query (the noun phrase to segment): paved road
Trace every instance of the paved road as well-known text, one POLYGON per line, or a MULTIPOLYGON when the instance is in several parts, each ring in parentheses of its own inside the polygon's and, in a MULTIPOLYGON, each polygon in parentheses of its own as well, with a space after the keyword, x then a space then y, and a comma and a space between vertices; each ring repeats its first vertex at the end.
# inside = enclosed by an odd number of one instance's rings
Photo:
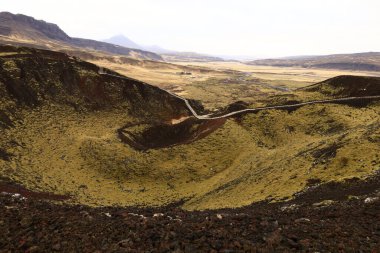
MULTIPOLYGON (((211 114, 205 115, 199 115, 193 108, 188 100, 184 98, 170 92, 163 90, 171 95, 180 99, 185 103, 188 108, 195 118, 203 120, 217 119, 226 118, 235 115, 243 113, 255 112, 263 110, 284 109, 289 109, 296 108, 302 106, 314 104, 336 103, 341 102, 353 101, 372 100, 380 99, 380 95, 378 96, 371 96, 353 97, 339 98, 335 99, 317 100, 288 105, 281 105, 261 107, 254 108, 248 109, 244 109, 228 113, 218 116, 211 116, 211 114)), ((138 81, 138 80, 121 76, 105 73, 102 67, 99 70, 99 74, 104 75, 110 76, 122 79, 129 80, 134 80, 138 81)))

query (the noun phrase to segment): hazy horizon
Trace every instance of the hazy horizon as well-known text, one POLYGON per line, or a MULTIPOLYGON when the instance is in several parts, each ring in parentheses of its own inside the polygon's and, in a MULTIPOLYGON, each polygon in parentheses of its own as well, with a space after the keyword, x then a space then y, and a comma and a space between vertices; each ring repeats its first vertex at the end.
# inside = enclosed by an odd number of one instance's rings
POLYGON ((377 13, 380 8, 380 1, 371 0, 355 1, 356 0, 318 1, 313 0, 307 1, 296 0, 286 1, 276 0, 262 1, 256 0, 252 1, 238 0, 233 2, 222 0, 211 0, 207 1, 195 0, 187 3, 183 1, 165 0, 155 1, 151 0, 127 1, 110 0, 104 3, 84 0, 80 1, 67 1, 60 3, 43 0, 30 1, 22 0, 2 0, 0 11, 7 11, 17 14, 24 14, 56 24, 70 36, 101 40, 120 34, 124 35, 136 43, 143 45, 157 45, 163 48, 178 51, 189 51, 214 55, 248 56, 255 57, 278 57, 302 55, 318 55, 380 51, 380 33, 377 26, 380 22, 380 17, 377 13))

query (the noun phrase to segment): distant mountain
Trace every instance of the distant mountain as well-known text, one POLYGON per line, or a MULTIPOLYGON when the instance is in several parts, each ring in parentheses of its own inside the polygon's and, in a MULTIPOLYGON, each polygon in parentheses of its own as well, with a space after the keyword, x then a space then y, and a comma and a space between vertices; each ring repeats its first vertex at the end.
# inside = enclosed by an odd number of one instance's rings
POLYGON ((108 39, 102 41, 130 48, 132 48, 153 52, 159 54, 176 53, 176 51, 172 50, 165 49, 157 45, 145 46, 147 45, 140 45, 136 43, 127 37, 121 34, 120 35, 116 35, 108 39))
MULTIPOLYGON (((145 50, 144 48, 128 38, 126 36, 122 35, 117 35, 103 41, 105 42, 121 46, 129 48, 139 49, 141 50, 145 50)), ((149 50, 147 50, 153 52, 155 51, 149 50)))
POLYGON ((42 20, 37 20, 29 16, 18 14, 17 15, 7 12, 0 12, 0 42, 9 44, 24 45, 59 50, 74 47, 103 51, 109 53, 128 56, 134 58, 154 60, 163 60, 161 56, 157 54, 138 49, 133 49, 126 47, 109 43, 94 40, 78 38, 73 38, 69 36, 55 24, 49 23, 42 20))
POLYGON ((193 52, 176 52, 174 53, 162 54, 162 56, 166 61, 177 62, 182 62, 180 61, 189 62, 193 62, 191 61, 197 62, 201 62, 220 61, 224 61, 224 59, 219 57, 201 54, 193 52))
POLYGON ((140 45, 136 43, 127 37, 123 35, 117 35, 103 41, 113 44, 136 49, 144 50, 156 53, 161 55, 165 60, 170 61, 200 61, 204 62, 211 61, 222 61, 224 60, 220 57, 206 55, 193 52, 180 52, 163 48, 157 45, 147 46, 140 45))
POLYGON ((274 59, 265 59, 246 62, 249 64, 256 65, 287 67, 319 68, 330 69, 349 70, 372 71, 380 71, 380 52, 365 52, 367 53, 343 54, 339 54, 320 56, 297 56, 284 58, 274 59))

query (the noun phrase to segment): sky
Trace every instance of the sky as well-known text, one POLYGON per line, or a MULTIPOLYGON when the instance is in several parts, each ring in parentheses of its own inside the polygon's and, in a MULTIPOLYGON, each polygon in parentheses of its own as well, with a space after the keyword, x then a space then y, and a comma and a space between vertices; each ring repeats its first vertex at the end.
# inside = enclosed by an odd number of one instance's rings
POLYGON ((70 36, 101 40, 121 33, 141 45, 158 45, 164 48, 181 51, 191 51, 216 55, 242 55, 256 57, 276 57, 300 55, 312 55, 380 51, 380 0, 186 0, 107 0, 103 1, 93 0, 0 0, 0 10, 23 14, 57 24, 70 36))

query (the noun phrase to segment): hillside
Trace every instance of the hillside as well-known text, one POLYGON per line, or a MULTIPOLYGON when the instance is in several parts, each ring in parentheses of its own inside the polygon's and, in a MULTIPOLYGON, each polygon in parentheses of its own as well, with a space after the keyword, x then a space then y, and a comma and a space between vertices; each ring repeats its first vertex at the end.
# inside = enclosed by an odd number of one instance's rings
POLYGON ((48 49, 59 50, 63 48, 76 48, 89 49, 107 52, 108 53, 122 55, 140 59, 161 60, 163 59, 157 54, 137 49, 133 49, 120 46, 104 42, 86 39, 70 37, 55 24, 45 22, 41 20, 37 20, 32 17, 19 14, 15 15, 8 12, 0 12, 0 43, 9 44, 31 46, 48 49))
POLYGON ((290 57, 289 58, 273 59, 266 59, 258 60, 247 62, 247 64, 256 65, 267 66, 290 67, 318 68, 327 69, 349 70, 364 71, 380 71, 380 52, 367 52, 369 53, 345 54, 341 54, 321 56, 290 57))
POLYGON ((373 96, 380 95, 380 77, 369 77, 347 76, 338 76, 310 86, 305 87, 302 90, 313 92, 319 92, 326 95, 336 97, 352 97, 369 96, 373 96))
MULTIPOLYGON (((312 185, 322 187, 329 183, 343 184, 354 177, 364 184, 378 170, 380 133, 379 102, 375 100, 365 103, 313 104, 290 110, 270 110, 237 115, 229 118, 213 120, 198 120, 192 117, 184 101, 160 89, 130 78, 119 78, 117 73, 105 70, 116 76, 100 75, 98 66, 69 57, 61 53, 25 48, 2 46, 0 56, 0 90, 2 95, 0 103, 0 145, 0 175, 31 190, 64 196, 70 199, 65 202, 99 206, 109 205, 136 206, 158 206, 180 202, 183 209, 211 209, 246 206, 258 201, 283 201, 292 199, 312 185)), ((300 90, 288 95, 295 100, 327 98, 332 96, 316 90, 300 90)), ((354 83, 362 79, 361 89, 373 80, 357 77, 354 83)), ((281 102, 282 96, 272 96, 266 103, 281 102)), ((198 113, 203 114, 201 104, 191 101, 198 113)), ((348 198, 347 194, 342 193, 338 198, 348 198)), ((376 83, 373 89, 378 93, 379 87, 376 83)), ((349 88, 343 83, 339 90, 349 88)))

